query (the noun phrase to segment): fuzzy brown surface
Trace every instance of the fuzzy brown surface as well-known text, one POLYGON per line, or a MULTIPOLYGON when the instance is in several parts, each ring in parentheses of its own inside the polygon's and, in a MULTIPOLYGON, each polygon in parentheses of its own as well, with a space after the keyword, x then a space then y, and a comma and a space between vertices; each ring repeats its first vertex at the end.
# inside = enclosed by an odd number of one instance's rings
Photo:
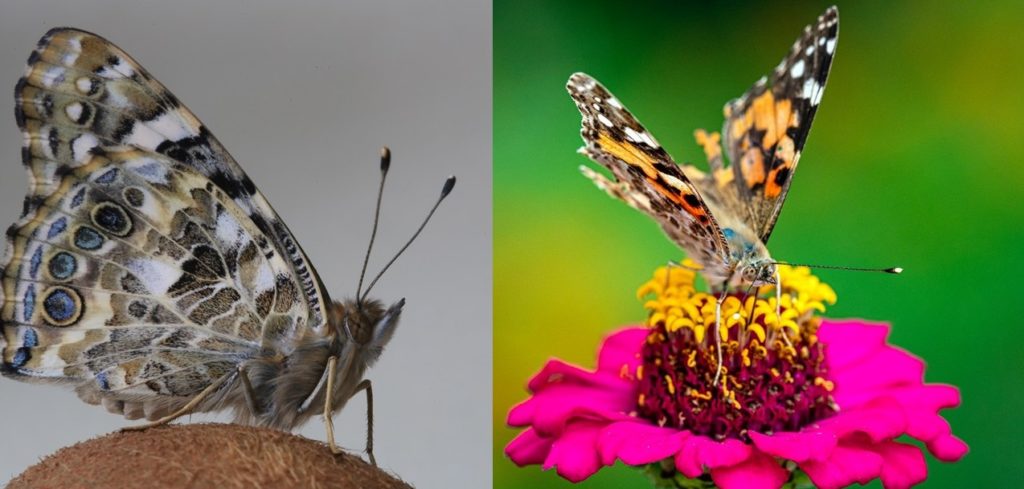
POLYGON ((196 488, 408 488, 412 486, 369 464, 355 454, 333 455, 325 444, 276 430, 229 424, 187 424, 165 426, 137 432, 115 432, 62 449, 33 466, 11 481, 9 489, 34 488, 196 488))

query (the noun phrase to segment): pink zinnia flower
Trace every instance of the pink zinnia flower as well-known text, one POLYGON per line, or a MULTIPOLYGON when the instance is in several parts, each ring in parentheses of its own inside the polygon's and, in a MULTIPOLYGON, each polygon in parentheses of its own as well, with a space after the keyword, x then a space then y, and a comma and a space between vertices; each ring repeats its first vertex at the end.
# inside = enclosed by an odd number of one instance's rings
POLYGON ((694 291, 694 273, 683 268, 660 269, 639 293, 657 296, 645 305, 650 311, 647 327, 628 327, 611 334, 601 346, 596 372, 553 359, 527 384, 532 396, 509 411, 508 425, 528 428, 507 445, 505 452, 518 465, 540 464, 577 483, 616 461, 643 467, 662 483, 691 486, 700 481, 726 489, 774 489, 808 479, 820 488, 836 488, 880 478, 886 488, 909 487, 925 480, 927 473, 923 452, 916 445, 894 441, 903 434, 920 441, 939 461, 957 461, 969 450, 966 444, 954 436, 938 410, 959 405, 959 391, 953 386, 923 383, 924 362, 886 342, 889 325, 856 321, 823 321, 814 315, 836 300, 833 291, 803 268, 780 267, 783 286, 780 304, 769 287, 758 292, 768 298, 738 294, 728 297, 722 312, 723 363, 719 367, 713 334, 704 334, 714 323, 714 296, 694 291), (716 367, 722 370, 721 381, 714 385, 716 367))

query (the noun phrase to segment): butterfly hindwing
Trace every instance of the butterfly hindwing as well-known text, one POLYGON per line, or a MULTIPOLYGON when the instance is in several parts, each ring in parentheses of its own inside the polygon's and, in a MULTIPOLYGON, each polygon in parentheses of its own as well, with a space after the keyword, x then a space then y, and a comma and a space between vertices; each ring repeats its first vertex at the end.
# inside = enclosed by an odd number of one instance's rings
POLYGON ((580 151, 610 170, 615 178, 615 182, 584 167, 584 173, 610 194, 625 201, 655 219, 672 240, 684 248, 690 256, 707 266, 715 266, 724 263, 727 249, 721 230, 696 189, 667 153, 617 99, 594 79, 582 73, 576 73, 568 80, 567 88, 582 115, 581 134, 586 144, 580 151))
POLYGON ((280 348, 282 336, 304 327, 310 312, 298 299, 299 287, 283 258, 274 254, 254 225, 226 194, 197 172, 157 154, 122 148, 94 152, 82 165, 66 171, 49 195, 35 195, 35 208, 8 231, 10 242, 2 279, 4 304, 1 315, 7 345, 3 360, 7 373, 83 383, 79 386, 115 398, 143 399, 149 396, 191 396, 265 347, 280 348))
MULTIPOLYGON (((762 78, 742 96, 727 103, 724 109, 726 120, 723 130, 724 143, 733 174, 725 179, 732 180, 736 195, 730 201, 740 206, 736 211, 742 215, 750 228, 766 243, 772 231, 787 194, 813 119, 821 99, 834 54, 838 35, 838 10, 832 6, 811 25, 807 26, 786 57, 769 76, 762 78)), ((720 180, 720 188, 726 183, 720 180)))
POLYGON ((37 140, 41 157, 62 164, 79 164, 92 148, 125 145, 161 154, 190 167, 222 189, 249 217, 280 253, 285 254, 302 286, 302 292, 312 311, 314 327, 321 327, 325 322, 322 304, 330 302, 323 286, 300 246, 252 181, 199 119, 127 53, 98 35, 72 28, 56 28, 47 33, 31 56, 26 74, 16 89, 16 118, 27 139, 37 140))

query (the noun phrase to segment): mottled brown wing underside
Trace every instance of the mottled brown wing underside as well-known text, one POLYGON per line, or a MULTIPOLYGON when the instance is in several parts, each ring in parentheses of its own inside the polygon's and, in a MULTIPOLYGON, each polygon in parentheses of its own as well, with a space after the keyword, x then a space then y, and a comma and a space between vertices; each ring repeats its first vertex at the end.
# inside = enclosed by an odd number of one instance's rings
POLYGON ((27 133, 40 128, 47 130, 41 137, 72 141, 69 147, 54 146, 59 158, 69 161, 79 161, 92 147, 124 145, 158 153, 194 169, 223 190, 253 221, 260 231, 289 262, 302 285, 303 293, 313 315, 312 327, 320 327, 325 323, 322 304, 330 301, 314 269, 294 237, 253 182, 202 122, 168 90, 126 52, 101 36, 72 28, 56 28, 46 34, 28 60, 28 70, 15 89, 17 123, 27 133))
POLYGON ((2 373, 76 385, 80 397, 90 402, 108 401, 157 402, 164 408, 196 394, 215 380, 235 373, 239 363, 266 353, 287 355, 304 328, 320 326, 317 280, 301 251, 251 182, 195 116, 123 51, 96 35, 72 29, 54 29, 47 34, 30 57, 27 71, 16 87, 16 118, 25 138, 21 156, 31 178, 22 216, 7 232, 7 250, 0 266, 2 373))

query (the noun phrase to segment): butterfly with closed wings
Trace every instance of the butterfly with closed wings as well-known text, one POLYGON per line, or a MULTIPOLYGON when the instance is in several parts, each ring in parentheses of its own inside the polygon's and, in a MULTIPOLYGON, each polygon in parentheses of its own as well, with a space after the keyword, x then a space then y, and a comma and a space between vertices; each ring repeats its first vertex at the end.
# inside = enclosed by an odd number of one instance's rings
MULTIPOLYGON (((374 463, 372 444, 372 387, 364 375, 393 336, 405 299, 388 306, 366 297, 373 285, 342 302, 332 301, 305 253, 260 191, 206 127, 128 54, 100 36, 73 28, 56 28, 41 39, 16 87, 16 118, 25 138, 21 156, 31 178, 22 216, 8 231, 8 247, 0 268, 2 373, 17 380, 71 384, 80 398, 130 419, 147 418, 157 426, 189 413, 233 409, 236 422, 292 430, 320 411, 324 415, 329 446, 337 454, 330 417, 358 392, 366 391, 368 407, 367 454, 374 463)), ((450 177, 426 220, 454 186, 454 177, 450 177)), ((391 156, 386 149, 382 154, 381 192, 391 156)))

